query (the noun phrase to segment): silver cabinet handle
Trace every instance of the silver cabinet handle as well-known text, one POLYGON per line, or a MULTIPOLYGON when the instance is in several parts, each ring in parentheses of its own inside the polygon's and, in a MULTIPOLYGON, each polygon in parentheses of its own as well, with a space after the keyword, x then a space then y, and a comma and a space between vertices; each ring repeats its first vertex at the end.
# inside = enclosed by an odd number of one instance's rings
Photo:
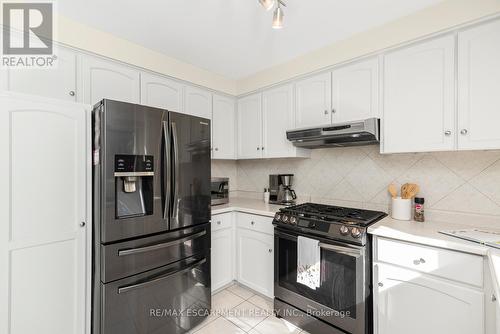
POLYGON ((269 249, 268 252, 271 253, 272 253, 272 249, 269 249))
POLYGON ((332 114, 336 113, 336 110, 334 109, 332 109, 332 114))
POLYGON ((255 225, 255 222, 253 221, 251 221, 251 225, 255 225))
POLYGON ((494 295, 491 296, 491 301, 494 302, 497 300, 496 296, 494 295))
POLYGON ((71 96, 75 96, 75 91, 71 90, 73 91, 69 91, 69 95, 71 96))
POLYGON ((413 261, 414 265, 424 264, 427 262, 422 258, 418 259, 417 259, 413 261))
POLYGON ((381 282, 379 282, 378 285, 379 287, 383 287, 385 285, 381 282))
POLYGON ((468 131, 467 129, 463 129, 459 132, 463 135, 465 135, 469 132, 468 131))
POLYGON ((221 221, 217 221, 217 225, 221 225, 221 221))
POLYGON ((449 136, 453 133, 449 130, 448 130, 443 133, 447 136, 449 136))
POLYGON ((84 221, 80 222, 80 224, 78 224, 82 227, 85 227, 86 223, 87 222, 82 222, 84 221))
POLYGON ((325 110, 324 113, 326 115, 330 114, 329 113, 328 110, 325 110))
POLYGON ((264 147, 261 147, 261 150, 264 150, 264 147))
POLYGON ((218 148, 215 148, 215 151, 218 151, 218 148))
POLYGON ((260 147, 257 147, 257 150, 260 150, 260 147))

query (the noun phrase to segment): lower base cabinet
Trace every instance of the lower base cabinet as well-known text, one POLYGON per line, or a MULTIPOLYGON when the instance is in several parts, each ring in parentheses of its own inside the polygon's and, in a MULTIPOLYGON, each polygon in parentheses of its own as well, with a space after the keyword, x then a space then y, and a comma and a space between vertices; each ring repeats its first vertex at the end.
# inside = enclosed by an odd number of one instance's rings
POLYGON ((414 271, 386 264, 375 264, 374 269, 375 327, 375 333, 382 334, 440 334, 444 333, 465 334, 479 334, 484 333, 484 293, 476 289, 457 284, 414 271))
POLYGON ((216 291, 235 280, 244 285, 270 298, 274 297, 273 287, 274 283, 274 240, 272 218, 242 213, 225 213, 212 216, 212 234, 211 263, 212 291, 216 291))
POLYGON ((256 291, 265 295, 270 298, 274 297, 273 287, 274 263, 274 256, 273 252, 274 244, 274 236, 254 231, 241 228, 237 232, 237 245, 238 281, 256 291))

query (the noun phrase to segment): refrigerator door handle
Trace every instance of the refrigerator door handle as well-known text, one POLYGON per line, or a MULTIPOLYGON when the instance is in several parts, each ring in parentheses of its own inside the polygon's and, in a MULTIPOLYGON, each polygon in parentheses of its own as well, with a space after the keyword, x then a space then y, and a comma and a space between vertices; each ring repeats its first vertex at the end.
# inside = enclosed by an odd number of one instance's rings
POLYGON ((179 216, 179 205, 180 201, 179 196, 179 153, 178 142, 177 127, 175 122, 171 122, 172 139, 173 149, 173 174, 172 181, 174 189, 173 190, 173 196, 172 217, 177 223, 179 216))
POLYGON ((168 122, 163 120, 162 124, 163 132, 164 150, 164 154, 165 158, 161 167, 162 176, 164 191, 164 207, 163 218, 168 219, 170 214, 171 194, 171 189, 170 168, 171 164, 170 145, 170 140, 168 122))

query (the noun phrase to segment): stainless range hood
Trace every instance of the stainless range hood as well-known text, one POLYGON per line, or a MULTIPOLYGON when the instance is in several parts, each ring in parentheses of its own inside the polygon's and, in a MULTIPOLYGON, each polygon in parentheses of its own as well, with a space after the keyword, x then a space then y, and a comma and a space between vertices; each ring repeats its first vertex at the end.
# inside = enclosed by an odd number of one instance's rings
POLYGON ((287 131, 287 139, 291 141, 295 146, 305 148, 315 148, 334 147, 355 146, 377 144, 380 142, 380 121, 377 117, 364 120, 337 124, 320 127, 301 129, 287 131))

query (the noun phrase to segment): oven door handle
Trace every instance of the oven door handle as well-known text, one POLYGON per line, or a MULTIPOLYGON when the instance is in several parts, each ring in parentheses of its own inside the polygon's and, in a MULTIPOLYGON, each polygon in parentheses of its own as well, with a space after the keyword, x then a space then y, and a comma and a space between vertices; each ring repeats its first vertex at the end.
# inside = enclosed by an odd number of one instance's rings
POLYGON ((123 287, 118 288, 118 294, 129 292, 129 291, 137 289, 157 283, 173 276, 179 275, 191 270, 195 267, 199 265, 203 264, 207 261, 206 258, 202 258, 204 259, 198 261, 194 263, 188 267, 175 272, 141 283, 130 285, 123 287))
POLYGON ((186 236, 180 239, 148 246, 138 248, 126 249, 118 251, 118 256, 122 256, 133 255, 157 250, 180 244, 189 241, 193 240, 206 234, 206 230, 200 232, 186 236))
MULTIPOLYGON (((320 242, 319 244, 320 248, 326 249, 334 251, 357 258, 361 257, 363 252, 363 249, 359 247, 349 247, 320 242)), ((297 241, 297 237, 293 235, 279 231, 275 231, 275 235, 276 235, 292 241, 297 241)))
POLYGON ((319 247, 325 249, 334 251, 338 253, 340 253, 358 258, 358 257, 362 256, 361 251, 362 253, 361 249, 356 249, 348 247, 339 246, 330 244, 323 243, 319 242, 319 247))

